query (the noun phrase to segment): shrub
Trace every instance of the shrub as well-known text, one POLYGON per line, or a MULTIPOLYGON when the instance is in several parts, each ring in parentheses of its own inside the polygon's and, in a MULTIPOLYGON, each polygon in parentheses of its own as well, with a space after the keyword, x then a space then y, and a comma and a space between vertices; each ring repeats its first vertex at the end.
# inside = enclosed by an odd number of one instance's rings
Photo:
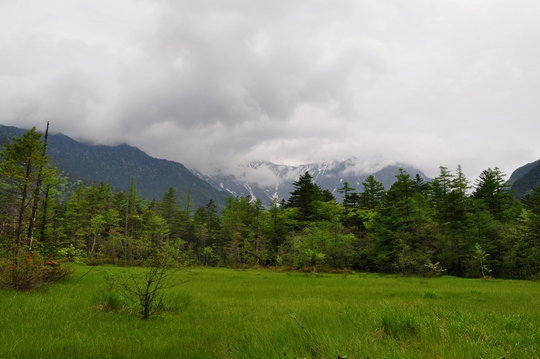
MULTIPOLYGON (((169 252, 163 251, 157 253, 148 260, 142 273, 138 272, 132 271, 126 276, 115 276, 105 273, 104 278, 110 290, 116 289, 120 296, 124 298, 138 308, 142 319, 146 320, 155 315, 165 310, 165 295, 168 290, 180 283, 174 282, 172 278, 178 269, 177 265, 172 259, 169 252)), ((112 294, 104 297, 104 303, 114 308, 116 299, 112 294)))
POLYGON ((51 282, 57 281, 70 275, 73 271, 70 266, 60 264, 56 261, 51 259, 46 261, 36 252, 28 252, 13 260, 3 259, 0 263, 0 287, 18 290, 29 290, 37 288, 51 282))
POLYGON ((80 249, 76 249, 73 245, 71 243, 69 247, 62 248, 58 250, 58 256, 66 259, 68 262, 83 263, 85 258, 86 258, 86 254, 84 250, 80 249))

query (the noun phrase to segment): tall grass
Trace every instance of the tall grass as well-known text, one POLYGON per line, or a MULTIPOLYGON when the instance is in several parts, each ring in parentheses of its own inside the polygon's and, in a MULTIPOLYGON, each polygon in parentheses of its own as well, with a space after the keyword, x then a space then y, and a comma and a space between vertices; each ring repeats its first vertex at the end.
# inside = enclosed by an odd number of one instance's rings
MULTIPOLYGON (((426 279, 366 274, 309 276, 297 273, 281 273, 258 270, 239 271, 213 268, 195 269, 177 274, 177 281, 190 280, 168 292, 167 310, 160 316, 149 321, 140 320, 126 301, 115 293, 107 291, 99 267, 84 275, 90 267, 78 266, 72 279, 53 286, 44 292, 19 293, 12 291, 0 292, 0 358, 336 358, 340 355, 355 358, 540 358, 540 308, 539 283, 525 281, 477 280, 448 277, 426 279)), ((107 271, 118 274, 139 269, 107 267, 107 271)))

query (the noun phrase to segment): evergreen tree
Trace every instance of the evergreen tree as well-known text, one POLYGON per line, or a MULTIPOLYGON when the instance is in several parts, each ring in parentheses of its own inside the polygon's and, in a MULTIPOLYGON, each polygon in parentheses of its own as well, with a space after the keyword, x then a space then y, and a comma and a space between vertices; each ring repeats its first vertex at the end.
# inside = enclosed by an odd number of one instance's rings
POLYGON ((221 221, 217 211, 217 207, 214 201, 211 198, 208 203, 204 206, 199 207, 196 211, 193 218, 194 230, 194 235, 197 241, 196 247, 198 250, 199 260, 200 258, 202 265, 217 264, 224 261, 219 259, 224 257, 224 244, 218 239, 220 239, 219 235, 221 226, 221 221))
POLYGON ((85 224, 85 219, 84 187, 81 181, 78 186, 67 202, 65 207, 66 207, 64 215, 64 225, 65 243, 66 247, 72 246, 76 249, 82 249, 87 236, 84 230, 85 224))
POLYGON ((297 208, 299 213, 298 221, 311 221, 315 220, 316 210, 316 201, 320 201, 323 200, 321 188, 313 182, 313 177, 307 172, 299 177, 298 181, 293 182, 294 190, 291 194, 287 203, 287 207, 292 208, 297 208))
POLYGON ((177 194, 174 188, 170 187, 164 194, 162 199, 158 205, 159 210, 159 214, 164 218, 168 226, 170 231, 168 240, 171 238, 176 239, 181 238, 181 233, 182 231, 180 219, 180 208, 178 204, 177 194))
POLYGON ((379 182, 375 179, 373 175, 369 175, 366 179, 362 184, 364 188, 363 192, 360 195, 360 207, 368 209, 374 209, 381 204, 384 199, 386 195, 386 191, 383 184, 379 182))
POLYGON ((226 244, 225 250, 227 255, 227 259, 237 267, 240 266, 244 267, 249 264, 253 264, 253 255, 252 251, 255 234, 253 224, 253 212, 251 211, 249 199, 246 197, 229 197, 226 201, 226 205, 223 211, 221 231, 220 235, 222 239, 226 244))
POLYGON ((277 198, 274 198, 272 202, 269 210, 263 213, 264 218, 263 223, 264 224, 263 229, 265 236, 268 240, 268 256, 270 264, 278 264, 279 249, 286 239, 288 231, 286 218, 284 214, 284 207, 280 206, 277 198))
POLYGON ((475 188, 472 194, 473 198, 483 201, 487 207, 488 210, 496 220, 504 220, 508 219, 508 210, 513 206, 513 197, 509 188, 504 180, 505 174, 501 172, 499 168, 495 167, 494 169, 489 168, 481 173, 475 184, 475 188))
POLYGON ((40 135, 34 127, 20 138, 13 138, 10 143, 5 144, 3 149, 0 153, 0 189, 5 200, 3 204, 12 208, 3 212, 11 214, 9 220, 14 222, 11 248, 16 259, 20 257, 22 248, 25 244, 31 251, 37 213, 36 210, 39 198, 41 194, 39 190, 42 180, 54 176, 56 170, 49 166, 49 158, 45 154, 45 144, 40 135), (28 232, 25 238, 24 232, 28 232))
POLYGON ((446 167, 440 167, 440 175, 433 180, 430 187, 430 198, 436 211, 435 218, 439 225, 439 230, 441 233, 440 241, 436 244, 437 248, 435 256, 438 261, 446 268, 448 273, 454 275, 462 275, 464 271, 464 261, 468 253, 472 250, 472 246, 475 241, 471 239, 470 217, 472 213, 473 206, 467 193, 469 188, 469 182, 465 177, 460 166, 458 165, 455 176, 451 174, 446 167))
POLYGON ((343 186, 336 191, 341 194, 343 198, 342 202, 345 209, 345 213, 349 213, 350 209, 354 207, 355 202, 354 200, 356 192, 353 192, 357 189, 351 187, 347 181, 343 182, 343 186))
POLYGON ((370 253, 375 270, 386 272, 393 271, 422 273, 425 264, 432 262, 433 247, 437 234, 432 220, 433 214, 426 196, 417 191, 414 180, 402 168, 396 176, 396 181, 389 190, 383 204, 379 208, 370 224, 370 231, 373 241, 370 253))
POLYGON ((61 224, 64 207, 58 200, 59 192, 56 188, 61 182, 60 178, 53 177, 55 178, 44 179, 43 188, 43 198, 41 202, 40 210, 41 214, 38 218, 37 225, 37 236, 40 247, 40 252, 47 258, 54 258, 61 245, 60 238, 61 240, 62 231, 61 224))
POLYGON ((446 197, 451 190, 451 183, 454 177, 447 167, 441 166, 439 168, 440 171, 438 176, 434 178, 429 187, 429 196, 432 202, 433 202, 439 213, 444 213, 446 209, 445 210, 446 201, 445 203, 446 197))
POLYGON ((426 182, 425 181, 423 177, 422 177, 418 174, 416 174, 414 178, 414 186, 417 192, 422 194, 426 194, 429 188, 429 184, 426 182))

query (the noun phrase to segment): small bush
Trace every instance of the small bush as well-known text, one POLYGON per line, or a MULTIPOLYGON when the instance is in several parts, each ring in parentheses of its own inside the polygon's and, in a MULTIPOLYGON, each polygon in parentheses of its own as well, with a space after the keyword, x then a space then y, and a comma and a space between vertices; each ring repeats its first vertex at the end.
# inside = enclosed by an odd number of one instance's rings
POLYGON ((5 259, 0 262, 0 287, 18 290, 29 290, 38 288, 48 283, 57 281, 70 275, 74 270, 69 266, 60 264, 54 260, 44 261, 42 257, 36 252, 29 252, 14 260, 5 259))
MULTIPOLYGON (((116 291, 123 298, 133 306, 137 308, 142 318, 146 320, 153 316, 166 310, 165 299, 166 292, 181 282, 174 282, 173 277, 178 270, 176 263, 172 260, 167 251, 163 251, 156 254, 147 261, 144 271, 140 272, 131 271, 127 276, 113 276, 108 273, 104 273, 104 279, 109 288, 108 292, 116 291)), ((102 301, 103 308, 110 307, 114 307, 117 298, 111 294, 105 296, 102 301)))
POLYGON ((424 298, 435 299, 439 297, 440 296, 436 293, 431 291, 425 291, 424 294, 424 298))
POLYGON ((58 250, 58 257, 63 258, 69 262, 79 263, 83 263, 85 258, 86 258, 86 254, 84 250, 80 249, 76 249, 72 244, 68 247, 62 248, 58 250))

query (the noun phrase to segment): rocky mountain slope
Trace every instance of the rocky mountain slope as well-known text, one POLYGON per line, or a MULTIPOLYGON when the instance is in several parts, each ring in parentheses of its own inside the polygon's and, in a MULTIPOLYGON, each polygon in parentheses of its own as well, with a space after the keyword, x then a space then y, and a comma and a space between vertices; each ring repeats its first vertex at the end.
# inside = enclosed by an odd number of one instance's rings
POLYGON ((229 174, 224 171, 218 171, 212 175, 205 175, 194 171, 197 175, 215 187, 226 191, 235 196, 249 196, 262 201, 267 207, 274 198, 285 199, 289 197, 290 192, 294 190, 293 184, 304 172, 309 172, 320 187, 329 190, 339 199, 338 189, 346 182, 358 191, 363 191, 362 182, 371 174, 388 189, 395 182, 395 175, 399 173, 399 168, 403 168, 412 176, 419 174, 424 180, 429 180, 421 171, 410 166, 397 164, 385 166, 379 169, 371 165, 372 170, 367 169, 361 170, 361 162, 355 157, 342 161, 332 161, 327 163, 315 164, 315 163, 296 166, 279 165, 269 162, 256 162, 234 169, 235 174, 229 174))

